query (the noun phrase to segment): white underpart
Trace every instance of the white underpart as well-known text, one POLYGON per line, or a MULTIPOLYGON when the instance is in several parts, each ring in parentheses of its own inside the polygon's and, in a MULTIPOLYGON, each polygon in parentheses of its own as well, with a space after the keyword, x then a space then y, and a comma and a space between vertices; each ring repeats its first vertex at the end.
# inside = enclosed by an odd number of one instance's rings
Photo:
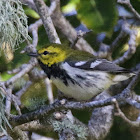
POLYGON ((91 63, 90 68, 93 68, 103 62, 97 60, 97 61, 91 63))
POLYGON ((79 66, 83 65, 88 61, 80 61, 76 63, 75 62, 75 66, 79 66))
POLYGON ((76 84, 73 84, 69 79, 68 84, 68 86, 65 85, 62 80, 57 78, 51 77, 51 78, 53 82, 57 87, 60 91, 64 93, 66 97, 69 97, 74 98, 78 100, 88 100, 90 99, 101 92, 105 89, 106 89, 111 85, 112 81, 108 76, 110 76, 107 73, 98 71, 90 71, 84 70, 77 68, 72 67, 66 62, 62 64, 61 67, 66 70, 70 77, 76 81, 78 83, 80 83, 80 85, 76 84), (84 77, 86 78, 83 81, 82 79, 77 77, 77 75, 84 77))
POLYGON ((70 97, 79 100, 84 100, 86 101, 90 99, 100 93, 104 90, 108 88, 115 83, 119 82, 120 81, 128 79, 131 75, 126 74, 124 77, 124 74, 117 75, 117 77, 113 79, 111 79, 111 77, 108 73, 101 71, 97 71, 93 70, 89 71, 77 68, 75 68, 71 66, 66 62, 64 63, 62 63, 61 68, 65 70, 72 79, 76 79, 74 80, 78 83, 80 83, 80 85, 76 84, 73 84, 69 79, 68 81, 68 85, 66 86, 61 79, 56 78, 52 77, 51 78, 53 82, 57 87, 60 91, 64 93, 66 97, 70 97), (78 77, 77 76, 77 75, 84 77, 86 79, 82 79, 78 77))

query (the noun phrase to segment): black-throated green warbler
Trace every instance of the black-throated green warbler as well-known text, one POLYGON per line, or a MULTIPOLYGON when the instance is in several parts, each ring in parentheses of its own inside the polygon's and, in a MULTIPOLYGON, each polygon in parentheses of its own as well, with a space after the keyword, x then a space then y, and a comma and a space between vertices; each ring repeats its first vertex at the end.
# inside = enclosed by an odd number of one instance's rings
POLYGON ((66 46, 66 45, 55 44, 51 44, 51 45, 45 47, 41 49, 36 53, 31 53, 29 54, 30 56, 37 57, 39 63, 41 67, 47 75, 57 87, 61 92, 63 92, 66 97, 71 97, 77 100, 89 100, 93 97, 100 93, 104 90, 108 88, 112 85, 124 80, 125 80, 134 75, 135 74, 128 70, 118 66, 112 62, 108 61, 104 59, 95 59, 94 56, 86 52, 71 49, 71 48, 66 46))

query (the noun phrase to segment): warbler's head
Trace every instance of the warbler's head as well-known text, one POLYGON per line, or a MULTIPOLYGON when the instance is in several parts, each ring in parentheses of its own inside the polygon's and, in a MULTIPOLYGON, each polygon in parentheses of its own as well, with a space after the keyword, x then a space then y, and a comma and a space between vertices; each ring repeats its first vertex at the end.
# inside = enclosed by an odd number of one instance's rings
POLYGON ((66 46, 59 44, 51 44, 51 45, 43 47, 42 49, 39 49, 37 53, 31 53, 29 54, 30 56, 37 57, 37 59, 43 63, 43 64, 49 66, 47 67, 51 67, 51 65, 61 62, 65 60, 69 53, 69 51, 70 49, 66 46))

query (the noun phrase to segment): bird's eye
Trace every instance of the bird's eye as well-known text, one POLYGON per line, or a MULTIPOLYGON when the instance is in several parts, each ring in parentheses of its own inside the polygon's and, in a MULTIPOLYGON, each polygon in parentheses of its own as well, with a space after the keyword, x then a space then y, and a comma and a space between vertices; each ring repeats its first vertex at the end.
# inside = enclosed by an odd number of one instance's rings
POLYGON ((43 54, 46 55, 50 53, 48 51, 44 51, 43 54))

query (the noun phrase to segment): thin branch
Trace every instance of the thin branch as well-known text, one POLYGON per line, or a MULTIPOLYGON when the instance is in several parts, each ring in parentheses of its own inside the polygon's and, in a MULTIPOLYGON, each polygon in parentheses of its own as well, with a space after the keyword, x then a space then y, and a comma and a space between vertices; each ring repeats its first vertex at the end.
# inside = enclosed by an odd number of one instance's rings
MULTIPOLYGON (((77 32, 76 31, 69 22, 69 21, 66 20, 66 19, 61 12, 60 5, 60 0, 56 0, 58 1, 57 7, 54 12, 51 16, 55 26, 62 32, 62 35, 63 33, 72 44, 75 40, 77 36, 77 32)), ((80 38, 76 44, 76 46, 75 46, 77 49, 86 51, 96 56, 96 51, 94 51, 92 47, 82 38, 80 38)))
POLYGON ((134 95, 131 94, 134 88, 138 82, 140 78, 139 79, 140 75, 140 69, 139 69, 134 77, 133 77, 131 81, 125 89, 119 94, 115 96, 114 96, 117 100, 118 101, 122 101, 120 100, 126 101, 127 98, 130 98, 134 95))
POLYGON ((126 34, 123 29, 122 29, 118 36, 117 36, 110 46, 110 51, 112 52, 116 47, 117 46, 118 46, 120 42, 126 35, 126 34))
POLYGON ((36 52, 36 47, 38 43, 38 29, 42 24, 42 20, 40 19, 38 20, 34 23, 29 26, 28 31, 28 32, 32 33, 33 41, 32 39, 32 44, 28 43, 29 45, 28 46, 24 48, 25 49, 21 51, 21 53, 25 53, 25 52, 29 53, 32 52, 36 52))
POLYGON ((50 105, 51 104, 54 102, 53 94, 52 90, 52 86, 50 80, 47 78, 45 78, 45 82, 47 94, 50 105))
MULTIPOLYGON (((89 131, 90 132, 89 136, 92 140, 96 140, 100 139, 100 140, 102 139, 103 140, 107 135, 110 131, 111 127, 112 127, 114 118, 113 115, 114 110, 114 106, 113 104, 109 106, 100 107, 102 108, 97 108, 93 109, 92 114, 88 123, 89 131)), ((95 97, 94 100, 99 101, 104 100, 110 98, 111 98, 111 97, 107 91, 105 91, 95 97)), ((112 100, 114 100, 113 98, 112 100)))
POLYGON ((35 11, 37 11, 37 10, 33 1, 34 0, 20 0, 22 4, 27 5, 27 6, 35 11))
POLYGON ((13 103, 19 115, 21 115, 21 111, 20 110, 19 105, 21 105, 21 103, 19 99, 18 100, 16 96, 12 94, 12 89, 7 89, 3 86, 5 85, 1 86, 0 87, 0 88, 2 92, 6 97, 6 108, 5 109, 8 116, 10 114, 11 106, 11 101, 13 103))
POLYGON ((122 54, 124 55, 119 58, 113 61, 113 62, 117 64, 121 64, 125 62, 127 60, 131 58, 136 51, 136 39, 137 31, 133 29, 130 29, 129 25, 125 23, 122 28, 124 32, 128 34, 130 38, 128 42, 129 48, 124 54, 122 54))
POLYGON ((71 44, 71 48, 74 48, 79 40, 81 38, 88 34, 88 33, 92 31, 92 30, 87 31, 89 32, 84 32, 80 30, 77 32, 77 36, 73 43, 71 44))
POLYGON ((37 133, 32 133, 31 138, 31 140, 55 140, 55 139, 48 137, 40 135, 37 133))
POLYGON ((11 99, 12 93, 12 88, 8 88, 6 91, 6 92, 8 96, 6 96, 6 103, 5 108, 7 115, 9 115, 11 111, 11 105, 12 99, 11 101, 12 97, 11 99))
POLYGON ((15 127, 15 128, 11 130, 11 129, 6 130, 8 131, 8 135, 9 133, 11 137, 15 140, 29 140, 28 136, 26 132, 24 132, 17 127, 15 127))
POLYGON ((59 39, 55 29, 52 21, 49 14, 49 9, 46 5, 43 0, 34 0, 34 2, 36 6, 38 13, 40 16, 43 22, 43 24, 45 28, 46 32, 51 43, 59 43, 59 44, 61 43, 59 39))
POLYGON ((140 20, 140 15, 133 7, 130 2, 130 0, 118 0, 116 1, 120 4, 126 5, 128 7, 138 20, 140 20))
POLYGON ((131 98, 126 98, 126 100, 125 101, 132 106, 138 109, 140 109, 140 103, 139 103, 135 100, 131 98))
POLYGON ((10 78, 10 79, 5 82, 6 87, 13 84, 16 80, 20 78, 30 71, 32 68, 33 70, 33 68, 37 63, 36 59, 34 59, 34 60, 34 64, 32 60, 31 62, 32 59, 33 60, 32 58, 30 61, 29 64, 26 65, 28 66, 23 69, 18 73, 14 76, 10 78))
POLYGON ((27 81, 26 84, 21 88, 23 89, 21 89, 17 92, 15 94, 18 98, 19 100, 23 94, 29 89, 33 82, 31 81, 27 81))
POLYGON ((115 101, 115 105, 117 112, 116 111, 115 116, 119 116, 120 117, 131 126, 136 127, 140 127, 140 121, 133 121, 129 120, 121 110, 119 107, 118 103, 116 102, 115 101))
POLYGON ((39 120, 35 120, 37 121, 32 121, 28 123, 23 124, 18 126, 18 128, 24 131, 29 131, 36 132, 40 130, 42 130, 44 132, 48 132, 53 131, 53 127, 52 126, 48 124, 49 125, 45 124, 47 125, 43 125, 42 122, 41 124, 39 120))
POLYGON ((51 0, 51 4, 49 8, 49 14, 52 15, 56 8, 58 3, 57 0, 51 0))

